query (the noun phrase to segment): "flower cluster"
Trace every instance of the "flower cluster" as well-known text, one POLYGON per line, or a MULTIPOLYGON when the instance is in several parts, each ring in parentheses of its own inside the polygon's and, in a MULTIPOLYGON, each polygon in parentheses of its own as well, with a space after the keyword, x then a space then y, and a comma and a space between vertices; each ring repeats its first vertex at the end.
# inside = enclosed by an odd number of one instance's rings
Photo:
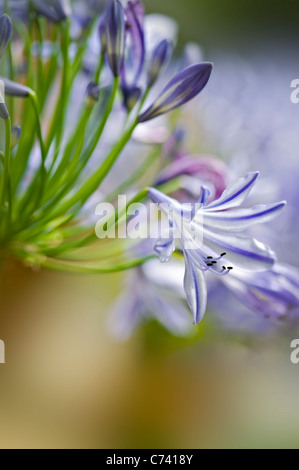
MULTIPOLYGON (((252 237, 238 235, 256 223, 267 222, 280 213, 285 202, 240 208, 256 182, 259 172, 252 172, 232 182, 226 165, 217 157, 191 155, 183 150, 184 133, 177 124, 179 109, 202 92, 209 81, 213 67, 210 62, 189 61, 179 68, 182 61, 171 59, 175 43, 166 32, 152 42, 148 18, 141 0, 109 0, 104 9, 100 2, 69 2, 65 0, 5 2, 6 11, 0 18, 0 49, 1 67, 0 116, 5 127, 5 144, 0 154, 0 257, 14 256, 29 265, 70 272, 106 273, 135 268, 132 276, 136 291, 125 304, 135 326, 152 310, 152 314, 173 332, 187 331, 186 310, 179 301, 158 295, 159 287, 145 274, 149 261, 157 254, 162 262, 168 262, 173 254, 185 262, 184 290, 196 324, 203 318, 207 303, 206 277, 211 273, 219 277, 225 286, 247 299, 247 304, 266 313, 270 301, 278 295, 283 305, 275 317, 286 315, 283 306, 297 303, 296 284, 276 262, 274 253, 268 246, 252 237), (167 233, 154 242, 154 251, 151 241, 97 240, 93 220, 96 204, 102 200, 113 202, 122 193, 131 195, 133 204, 149 200, 162 205, 169 222, 167 233), (187 212, 181 202, 195 202, 187 212)), ((130 218, 125 209, 121 219, 126 224, 130 218)))

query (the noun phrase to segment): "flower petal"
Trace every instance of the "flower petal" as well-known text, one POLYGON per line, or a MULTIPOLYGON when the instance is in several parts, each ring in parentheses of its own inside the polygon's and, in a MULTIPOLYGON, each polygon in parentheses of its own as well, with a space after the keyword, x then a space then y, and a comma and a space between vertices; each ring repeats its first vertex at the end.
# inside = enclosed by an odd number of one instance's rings
POLYGON ((168 238, 160 238, 156 243, 154 248, 156 253, 158 254, 159 258, 162 263, 165 263, 169 261, 175 249, 175 242, 174 238, 171 236, 168 238))
POLYGON ((198 204, 201 204, 206 205, 208 200, 210 196, 210 191, 206 187, 202 186, 201 191, 201 193, 199 197, 198 204))
POLYGON ((152 305, 152 311, 150 312, 156 319, 159 322, 168 330, 173 334, 177 336, 184 336, 190 334, 192 324, 190 320, 190 314, 187 305, 177 299, 173 299, 168 295, 164 292, 161 292, 159 296, 157 291, 156 295, 152 296, 149 303, 152 305))
POLYGON ((202 319, 205 313, 207 302, 207 291, 204 273, 200 270, 195 267, 193 262, 187 251, 184 251, 185 263, 185 271, 184 286, 187 298, 188 303, 193 315, 194 323, 195 324, 199 323, 202 319))
POLYGON ((214 212, 203 212, 203 224, 209 229, 217 229, 225 231, 242 231, 255 224, 267 222, 278 216, 281 211, 285 206, 285 202, 280 202, 278 203, 263 205, 258 205, 251 208, 214 212))
POLYGON ((203 233, 203 244, 215 252, 221 253, 221 251, 225 251, 226 253, 225 259, 236 266, 247 271, 262 271, 271 268, 276 260, 275 253, 266 245, 253 238, 247 237, 236 236, 228 234, 218 234, 214 232, 211 232, 204 228, 203 233))
POLYGON ((220 198, 212 202, 206 206, 205 210, 222 210, 238 206, 243 203, 249 193, 253 187, 259 175, 259 172, 250 172, 243 178, 239 178, 233 181, 222 194, 220 198))

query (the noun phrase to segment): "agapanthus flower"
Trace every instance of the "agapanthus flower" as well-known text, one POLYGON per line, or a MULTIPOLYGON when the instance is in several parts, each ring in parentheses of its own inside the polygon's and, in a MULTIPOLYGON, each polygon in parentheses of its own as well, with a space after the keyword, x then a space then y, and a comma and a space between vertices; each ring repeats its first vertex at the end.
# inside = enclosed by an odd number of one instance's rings
POLYGON ((277 263, 269 270, 261 272, 248 272, 236 269, 228 276, 223 279, 224 283, 232 292, 245 306, 253 311, 262 314, 265 318, 280 319, 286 319, 291 318, 299 312, 299 273, 298 269, 288 265, 280 263, 277 263))
POLYGON ((113 312, 109 318, 108 324, 110 332, 118 339, 125 340, 129 338, 137 327, 154 319, 161 324, 172 334, 178 336, 183 336, 190 335, 192 323, 190 321, 188 308, 184 301, 180 286, 176 283, 171 282, 167 285, 165 284, 153 283, 147 273, 148 269, 152 267, 150 262, 148 267, 147 265, 136 269, 129 273, 126 279, 124 292, 113 306, 113 312))
POLYGON ((184 285, 187 299, 193 315, 194 323, 198 323, 203 317, 206 309, 207 293, 204 273, 208 271, 221 276, 229 275, 230 271, 235 267, 248 271, 257 272, 270 269, 275 261, 275 254, 268 246, 253 238, 240 236, 234 234, 241 232, 255 224, 268 221, 277 216, 284 206, 286 202, 255 206, 251 208, 238 208, 244 201, 255 184, 258 177, 258 172, 253 172, 232 182, 219 199, 209 202, 209 192, 204 186, 197 206, 188 208, 154 188, 149 189, 148 196, 165 212, 169 219, 169 231, 166 237, 162 237, 156 242, 155 250, 163 263, 169 261, 175 249, 175 239, 179 238, 181 250, 185 260, 185 276, 184 285))

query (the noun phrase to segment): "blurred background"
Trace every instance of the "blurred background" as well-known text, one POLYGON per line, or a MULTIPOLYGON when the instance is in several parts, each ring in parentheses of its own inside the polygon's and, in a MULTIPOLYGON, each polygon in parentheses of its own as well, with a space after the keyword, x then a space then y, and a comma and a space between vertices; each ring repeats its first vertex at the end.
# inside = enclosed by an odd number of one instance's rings
MULTIPOLYGON (((35 272, 11 260, 6 264, 2 283, 2 299, 0 309, 0 337, 6 344, 6 364, 0 366, 0 448, 253 448, 298 447, 299 437, 299 366, 290 362, 290 341, 299 336, 299 329, 264 335, 235 334, 228 330, 215 327, 207 315, 191 339, 173 338, 160 326, 153 322, 140 329, 125 343, 117 343, 107 333, 106 320, 112 304, 119 293, 122 275, 97 277, 64 275, 40 270, 35 272)), ((232 0, 223 1, 217 0, 149 0, 145 2, 148 12, 164 13, 177 19, 180 26, 179 47, 187 41, 196 41, 202 46, 205 58, 215 62, 215 77, 203 106, 215 95, 213 107, 221 110, 207 120, 206 126, 212 141, 221 141, 211 150, 228 161, 228 154, 239 159, 241 147, 244 155, 244 169, 258 162, 262 154, 256 136, 267 137, 269 145, 263 146, 266 158, 271 152, 271 171, 292 174, 285 191, 295 185, 297 168, 288 166, 297 159, 296 150, 299 116, 299 107, 290 103, 290 81, 299 77, 298 3, 294 0, 265 2, 232 0), (223 143, 223 127, 226 105, 246 85, 249 90, 237 111, 246 121, 246 139, 238 139, 240 126, 230 129, 229 142, 223 143), (255 106, 262 102, 262 113, 254 106, 247 115, 250 93, 255 93, 255 106)), ((298 253, 285 236, 280 256, 298 266, 298 253)), ((269 168, 269 159, 259 165, 269 168)), ((299 223, 295 214, 294 227, 299 223)))

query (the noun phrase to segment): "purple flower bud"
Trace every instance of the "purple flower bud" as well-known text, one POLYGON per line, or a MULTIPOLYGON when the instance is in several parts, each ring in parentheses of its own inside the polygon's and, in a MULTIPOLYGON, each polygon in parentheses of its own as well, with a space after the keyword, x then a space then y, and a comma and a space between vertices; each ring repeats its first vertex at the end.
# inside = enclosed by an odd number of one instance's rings
MULTIPOLYGON (((9 118, 9 113, 5 104, 5 103, 1 101, 0 104, 0 118, 1 118, 5 120, 9 118)), ((1 100, 1 95, 0 98, 1 100)))
POLYGON ((29 96, 32 91, 29 87, 19 84, 10 80, 6 78, 0 77, 1 81, 4 83, 5 89, 5 95, 10 96, 23 98, 27 98, 29 96))
POLYGON ((86 92, 86 103, 88 107, 93 107, 93 106, 99 99, 99 92, 100 90, 98 84, 94 83, 95 82, 90 82, 87 87, 86 92))
POLYGON ((71 7, 70 0, 50 0, 50 2, 49 2, 53 7, 60 18, 60 21, 64 21, 66 19, 71 16, 72 11, 71 7))
POLYGON ((8 15, 5 14, 0 17, 0 57, 2 56, 6 48, 11 36, 12 32, 12 23, 8 15))
POLYGON ((150 64, 149 68, 148 81, 148 87, 152 87, 158 78, 160 74, 162 69, 166 63, 169 57, 171 48, 170 43, 166 40, 162 40, 154 50, 150 64))
POLYGON ((138 87, 132 86, 134 87, 122 87, 122 89, 124 100, 124 104, 128 112, 132 110, 139 100, 142 92, 140 88, 138 87))
POLYGON ((116 78, 119 76, 123 62, 125 42, 125 23, 124 10, 122 5, 119 0, 110 0, 107 6, 106 15, 106 31, 107 51, 108 61, 113 74, 116 78))
MULTIPOLYGON (((206 155, 194 156, 180 155, 167 167, 161 172, 157 179, 155 184, 158 186, 179 176, 187 175, 194 178, 194 184, 192 184, 192 180, 188 181, 188 186, 184 189, 182 188, 179 195, 176 192, 176 199, 185 199, 185 194, 191 192, 198 196, 202 185, 209 188, 210 192, 210 200, 218 199, 226 188, 228 177, 228 170, 224 162, 212 156, 206 155)), ((190 200, 190 194, 188 196, 190 200)))
POLYGON ((139 0, 132 1, 129 1, 125 9, 126 21, 126 39, 128 36, 130 46, 129 55, 131 64, 126 64, 127 68, 129 68, 129 74, 133 77, 133 83, 137 83, 142 72, 145 58, 145 49, 144 26, 144 21, 145 13, 143 3, 139 0))
POLYGON ((13 126, 11 132, 11 146, 12 148, 16 146, 21 136, 22 131, 20 126, 13 126))
POLYGON ((212 64, 207 62, 206 63, 202 63, 191 66, 178 73, 168 84, 156 100, 139 118, 139 122, 144 122, 166 113, 186 103, 196 96, 206 85, 210 77, 212 69, 212 64))
POLYGON ((31 0, 32 5, 37 13, 45 17, 52 22, 57 23, 64 21, 70 14, 71 10, 70 8, 70 4, 69 0, 50 0, 47 2, 40 0, 31 0))

